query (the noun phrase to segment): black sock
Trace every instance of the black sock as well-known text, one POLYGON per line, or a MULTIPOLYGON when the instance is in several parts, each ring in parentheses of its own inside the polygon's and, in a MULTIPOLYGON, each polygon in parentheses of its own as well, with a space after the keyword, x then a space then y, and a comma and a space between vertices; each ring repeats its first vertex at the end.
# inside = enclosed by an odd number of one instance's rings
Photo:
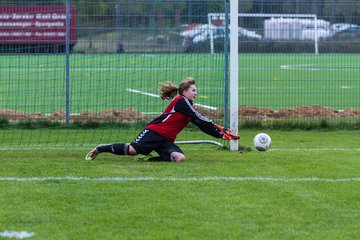
POLYGON ((160 156, 149 158, 148 161, 153 162, 175 162, 175 160, 173 160, 173 158, 169 155, 163 155, 165 156, 160 156))
POLYGON ((98 149, 99 153, 106 152, 112 153, 118 155, 129 155, 128 151, 129 149, 129 144, 121 143, 117 143, 115 144, 111 144, 101 145, 97 147, 97 151, 98 149))

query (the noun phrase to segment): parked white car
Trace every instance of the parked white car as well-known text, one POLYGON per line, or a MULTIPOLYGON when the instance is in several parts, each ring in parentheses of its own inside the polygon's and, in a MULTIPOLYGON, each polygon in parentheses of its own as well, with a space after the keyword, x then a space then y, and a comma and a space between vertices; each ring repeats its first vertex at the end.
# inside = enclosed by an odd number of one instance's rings
MULTIPOLYGON (((225 36, 225 31, 224 26, 217 26, 211 25, 210 28, 208 24, 199 24, 199 25, 190 30, 183 31, 180 35, 187 38, 192 38, 192 42, 195 43, 202 42, 210 39, 210 36, 212 32, 213 39, 215 39, 220 38, 225 36)), ((239 27, 238 30, 238 36, 243 36, 251 38, 260 39, 263 37, 254 31, 251 31, 241 27, 239 27)))
POLYGON ((254 31, 251 31, 241 27, 239 27, 238 30, 238 36, 243 36, 251 38, 260 39, 262 38, 262 36, 258 34, 254 31))
POLYGON ((318 26, 316 30, 315 30, 314 26, 307 26, 302 30, 301 35, 301 39, 304 40, 313 40, 321 38, 326 38, 331 36, 330 28, 322 26, 318 26))
POLYGON ((186 30, 180 33, 181 36, 186 37, 192 38, 198 35, 208 31, 209 27, 209 25, 207 24, 199 24, 194 27, 188 30, 186 30))
POLYGON ((350 29, 355 28, 359 28, 360 26, 356 25, 357 24, 341 23, 335 23, 331 25, 330 30, 332 35, 336 34, 336 33, 344 31, 350 29))

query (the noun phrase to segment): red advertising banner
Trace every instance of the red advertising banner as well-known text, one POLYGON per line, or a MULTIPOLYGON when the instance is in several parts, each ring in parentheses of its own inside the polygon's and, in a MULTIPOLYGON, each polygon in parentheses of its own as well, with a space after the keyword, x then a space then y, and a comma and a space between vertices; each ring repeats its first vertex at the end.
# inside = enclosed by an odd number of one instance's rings
MULTIPOLYGON (((42 44, 47 43, 62 44, 66 43, 66 5, 30 5, 26 6, 14 5, 10 6, 0 6, 0 43, 15 44, 33 44, 38 43, 42 44)), ((70 43, 73 44, 76 39, 76 11, 74 6, 71 6, 70 13, 71 16, 70 21, 70 43)))

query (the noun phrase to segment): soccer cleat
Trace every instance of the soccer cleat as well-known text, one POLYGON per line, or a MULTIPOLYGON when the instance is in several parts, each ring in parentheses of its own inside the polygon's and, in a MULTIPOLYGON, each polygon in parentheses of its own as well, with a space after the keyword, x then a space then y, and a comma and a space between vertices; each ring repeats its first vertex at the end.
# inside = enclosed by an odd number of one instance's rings
POLYGON ((99 153, 99 151, 95 148, 92 150, 86 155, 85 160, 94 160, 97 156, 99 153))

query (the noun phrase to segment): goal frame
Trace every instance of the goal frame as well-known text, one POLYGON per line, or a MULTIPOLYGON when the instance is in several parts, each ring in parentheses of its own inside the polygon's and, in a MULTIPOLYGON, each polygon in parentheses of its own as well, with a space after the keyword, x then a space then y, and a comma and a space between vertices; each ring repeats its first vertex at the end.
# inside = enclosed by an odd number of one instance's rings
MULTIPOLYGON (((260 14, 242 13, 238 13, 238 1, 231 1, 230 9, 230 13, 228 17, 230 25, 226 24, 224 25, 230 29, 229 39, 230 43, 230 68, 225 70, 229 72, 230 76, 230 90, 229 94, 230 100, 230 127, 234 134, 238 135, 238 126, 239 128, 238 119, 239 114, 238 110, 239 102, 238 103, 239 93, 238 87, 239 83, 239 75, 238 60, 239 56, 238 51, 238 18, 243 16, 244 17, 274 17, 283 18, 287 17, 308 18, 313 18, 315 23, 314 26, 315 34, 314 38, 315 44, 315 54, 318 55, 318 48, 317 25, 317 15, 311 14, 260 14)), ((221 18, 225 21, 225 13, 208 13, 208 27, 210 34, 210 38, 211 54, 214 54, 214 40, 212 24, 212 18, 214 17, 221 18)), ((230 150, 235 151, 239 150, 238 140, 231 140, 230 143, 230 150)))

